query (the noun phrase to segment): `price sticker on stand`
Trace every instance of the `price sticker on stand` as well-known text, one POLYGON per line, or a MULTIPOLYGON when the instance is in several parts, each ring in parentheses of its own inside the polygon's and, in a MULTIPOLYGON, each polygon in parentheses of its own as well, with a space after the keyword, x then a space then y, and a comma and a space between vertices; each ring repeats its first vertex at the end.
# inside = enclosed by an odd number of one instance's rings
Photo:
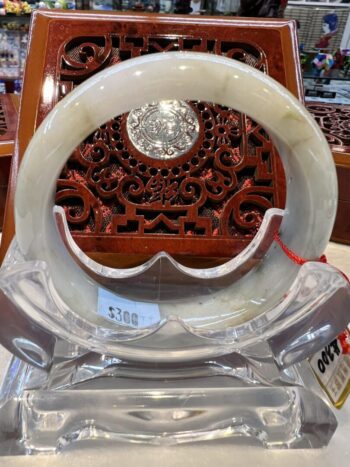
POLYGON ((350 332, 348 328, 335 339, 313 356, 310 360, 311 366, 320 384, 328 396, 335 407, 340 408, 344 403, 350 392, 350 332))
POLYGON ((135 328, 145 328, 159 323, 160 319, 160 314, 159 307, 156 303, 140 302, 126 299, 101 288, 98 293, 98 304, 97 306, 98 314, 103 317, 120 325, 135 328))

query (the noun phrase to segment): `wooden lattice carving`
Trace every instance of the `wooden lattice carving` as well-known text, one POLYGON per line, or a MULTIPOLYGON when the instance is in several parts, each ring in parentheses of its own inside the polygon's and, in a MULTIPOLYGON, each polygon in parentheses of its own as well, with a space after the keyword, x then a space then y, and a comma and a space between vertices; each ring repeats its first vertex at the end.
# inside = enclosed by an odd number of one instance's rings
POLYGON ((314 102, 308 102, 307 104, 308 111, 312 113, 315 119, 321 128, 328 142, 334 151, 350 153, 350 105, 345 105, 329 104, 314 102))
POLYGON ((12 96, 8 94, 0 94, 0 155, 10 155, 4 147, 7 143, 13 145, 13 141, 15 136, 17 125, 17 120, 18 116, 17 111, 17 96, 12 96), (3 146, 3 150, 1 150, 1 146, 3 146))
MULTIPOLYGON (((132 143, 127 125, 128 115, 116 118, 101 127, 77 148, 67 164, 58 183, 57 201, 65 208, 70 228, 74 233, 119 236, 145 236, 151 240, 162 236, 166 237, 168 251, 174 254, 179 253, 178 243, 172 245, 168 241, 175 237, 189 244, 183 249, 189 253, 198 253, 194 239, 216 239, 214 250, 205 251, 204 255, 227 256, 227 245, 219 240, 251 240, 259 228, 266 209, 275 206, 281 207, 284 201, 278 187, 275 153, 269 138, 265 131, 248 117, 228 108, 203 102, 190 102, 190 107, 198 118, 199 134, 194 145, 179 157, 171 159, 153 159, 144 154, 132 143)), ((219 54, 242 61, 262 71, 267 72, 267 62, 263 51, 256 45, 226 41, 179 37, 175 38, 145 36, 141 37, 105 35, 98 37, 77 37, 65 43, 60 60, 59 98, 61 98, 82 81, 103 68, 140 55, 175 50, 188 50, 219 54)), ((232 245, 232 255, 238 250, 232 245)))

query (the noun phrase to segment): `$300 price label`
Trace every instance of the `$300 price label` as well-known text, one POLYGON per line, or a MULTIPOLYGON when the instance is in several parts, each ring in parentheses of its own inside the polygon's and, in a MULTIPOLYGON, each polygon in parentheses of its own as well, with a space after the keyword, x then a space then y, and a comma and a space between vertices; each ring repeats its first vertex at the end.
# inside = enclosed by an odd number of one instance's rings
POLYGON ((160 322, 160 313, 158 304, 134 301, 123 298, 106 290, 101 288, 98 293, 97 313, 101 316, 120 325, 136 328, 145 328, 151 326, 160 322))
POLYGON ((128 325, 130 325, 136 328, 140 327, 139 326, 139 317, 138 313, 128 311, 116 306, 109 306, 108 309, 108 316, 110 319, 115 321, 121 324, 128 325))

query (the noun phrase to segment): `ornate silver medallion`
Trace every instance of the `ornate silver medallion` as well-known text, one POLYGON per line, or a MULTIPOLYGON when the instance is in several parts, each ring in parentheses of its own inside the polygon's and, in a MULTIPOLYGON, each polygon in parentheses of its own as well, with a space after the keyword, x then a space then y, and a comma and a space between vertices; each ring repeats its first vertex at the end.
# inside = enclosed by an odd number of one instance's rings
POLYGON ((185 101, 165 100, 160 102, 145 105, 140 108, 132 110, 129 114, 127 120, 127 129, 128 135, 133 145, 142 153, 152 158, 159 159, 169 159, 178 157, 182 155, 192 148, 198 137, 199 133, 199 122, 196 113, 185 101))

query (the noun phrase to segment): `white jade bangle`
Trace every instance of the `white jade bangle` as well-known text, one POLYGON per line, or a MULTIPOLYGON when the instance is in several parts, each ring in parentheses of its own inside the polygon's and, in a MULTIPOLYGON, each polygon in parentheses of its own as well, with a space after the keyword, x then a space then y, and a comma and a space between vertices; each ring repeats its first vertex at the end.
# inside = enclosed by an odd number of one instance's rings
MULTIPOLYGON (((71 309, 83 316, 92 316, 95 311, 98 285, 79 268, 68 253, 58 233, 53 214, 56 181, 66 160, 79 143, 99 126, 114 117, 150 102, 164 99, 209 101, 228 106, 245 113, 262 125, 272 138, 280 153, 286 173, 287 185, 287 202, 281 230, 284 242, 299 255, 308 258, 319 257, 328 242, 336 213, 337 183, 333 159, 327 144, 318 126, 299 101, 282 86, 268 76, 240 62, 215 55, 189 52, 171 52, 151 55, 125 61, 102 71, 79 86, 60 102, 46 118, 35 134, 22 161, 18 178, 15 202, 16 235, 20 249, 27 259, 44 260, 48 265, 53 282, 59 295, 71 309)), ((229 305, 229 311, 248 310, 248 318, 267 309, 280 300, 297 273, 282 251, 273 245, 259 267, 230 287, 216 294, 215 299, 229 305)), ((192 302, 177 304, 164 304, 161 309, 164 316, 175 313, 189 321, 194 309, 192 302)), ((198 313, 210 314, 210 306, 204 304, 198 313)))

